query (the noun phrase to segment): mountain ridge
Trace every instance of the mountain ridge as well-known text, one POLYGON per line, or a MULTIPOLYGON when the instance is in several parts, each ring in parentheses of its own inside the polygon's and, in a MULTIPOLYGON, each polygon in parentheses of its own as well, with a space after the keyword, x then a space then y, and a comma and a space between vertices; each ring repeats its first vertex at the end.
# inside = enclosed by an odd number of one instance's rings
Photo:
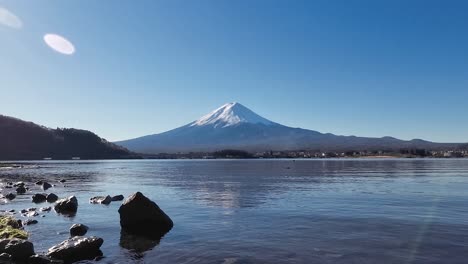
POLYGON ((196 120, 185 125, 162 133, 149 135, 122 141, 114 142, 136 152, 152 154, 159 153, 194 152, 207 151, 205 152, 218 151, 224 149, 240 149, 248 151, 289 150, 318 150, 322 151, 375 150, 407 148, 425 148, 437 150, 457 147, 460 143, 436 143, 419 139, 415 139, 407 141, 388 136, 379 138, 335 135, 330 133, 323 133, 313 130, 289 127, 269 120, 260 116, 248 108, 237 102, 232 102, 222 106, 196 120))
POLYGON ((0 115, 0 160, 34 160, 47 158, 58 159, 70 159, 74 157, 79 157, 82 159, 105 159, 124 158, 131 157, 132 153, 123 147, 113 144, 89 131, 85 130, 70 128, 60 128, 54 129, 16 118, 3 115, 0 115))

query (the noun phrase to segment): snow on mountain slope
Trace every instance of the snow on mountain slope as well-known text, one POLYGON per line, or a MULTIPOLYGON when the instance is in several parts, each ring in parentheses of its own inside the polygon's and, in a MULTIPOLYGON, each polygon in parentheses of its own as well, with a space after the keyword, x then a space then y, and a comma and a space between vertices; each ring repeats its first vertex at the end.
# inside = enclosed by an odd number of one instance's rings
POLYGON ((261 124, 268 125, 272 125, 276 123, 270 121, 258 115, 252 111, 241 104, 236 102, 228 103, 222 106, 210 113, 193 122, 188 126, 199 126, 212 125, 215 127, 227 127, 241 123, 261 124))

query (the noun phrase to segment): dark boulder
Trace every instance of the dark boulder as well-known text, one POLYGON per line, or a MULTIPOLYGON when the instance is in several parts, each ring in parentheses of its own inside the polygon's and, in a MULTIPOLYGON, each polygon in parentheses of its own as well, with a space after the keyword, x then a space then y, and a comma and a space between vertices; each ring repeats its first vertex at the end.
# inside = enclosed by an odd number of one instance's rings
POLYGON ((107 205, 111 203, 112 199, 109 195, 105 196, 98 196, 90 198, 90 203, 93 204, 103 204, 107 205))
POLYGON ((91 260, 102 255, 100 248, 104 242, 102 238, 92 237, 74 237, 64 241, 48 250, 47 256, 56 259, 64 261, 66 263, 71 263, 83 260, 91 260))
POLYGON ((172 229, 173 225, 173 221, 159 208, 157 204, 146 197, 142 193, 138 192, 128 197, 119 208, 120 219, 120 223, 123 230, 128 233, 151 237, 154 238, 161 237, 172 229))
POLYGON ((46 201, 46 197, 48 197, 44 194, 34 194, 32 197, 32 201, 35 203, 41 203, 46 201))
POLYGON ((16 198, 16 195, 13 193, 7 193, 9 194, 5 195, 5 198, 9 200, 12 200, 16 198))
POLYGON ((46 197, 46 201, 50 203, 53 203, 57 201, 58 200, 58 196, 56 194, 52 193, 48 194, 46 197))
POLYGON ((71 237, 80 236, 84 236, 87 232, 89 228, 85 225, 81 224, 73 224, 70 229, 70 233, 71 237))
POLYGON ((113 201, 123 201, 124 200, 124 196, 122 195, 118 195, 114 196, 110 199, 113 201))
POLYGON ((74 196, 70 196, 70 197, 63 199, 57 201, 54 207, 54 209, 57 213, 66 214, 73 214, 77 212, 78 206, 78 201, 76 197, 74 196))
POLYGON ((26 240, 20 239, 4 239, 0 240, 0 253, 5 253, 11 255, 13 261, 17 263, 23 263, 27 261, 30 256, 35 254, 34 251, 34 247, 32 243, 26 240))

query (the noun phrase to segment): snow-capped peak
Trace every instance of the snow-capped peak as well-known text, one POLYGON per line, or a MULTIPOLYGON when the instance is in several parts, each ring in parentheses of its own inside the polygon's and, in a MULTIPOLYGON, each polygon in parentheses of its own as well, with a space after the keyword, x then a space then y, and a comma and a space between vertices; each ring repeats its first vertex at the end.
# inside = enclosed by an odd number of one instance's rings
POLYGON ((260 124, 269 125, 276 124, 258 115, 246 107, 241 104, 236 102, 231 102, 233 103, 228 103, 222 106, 210 113, 193 122, 190 126, 196 126, 213 125, 216 127, 226 127, 234 125, 241 123, 245 123, 260 124))

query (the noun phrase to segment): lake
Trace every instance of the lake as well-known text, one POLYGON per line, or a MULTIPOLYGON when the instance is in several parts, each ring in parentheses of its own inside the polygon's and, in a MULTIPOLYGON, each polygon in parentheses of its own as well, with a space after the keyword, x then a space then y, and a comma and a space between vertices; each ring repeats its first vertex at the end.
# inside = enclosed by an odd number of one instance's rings
MULTIPOLYGON (((79 222, 90 227, 87 235, 101 237, 105 240, 102 248, 105 258, 98 263, 210 263, 229 264, 254 263, 467 263, 468 256, 468 159, 320 159, 315 160, 171 160, 93 161, 53 161, 25 162, 23 168, 1 168, 0 175, 2 182, 45 180, 57 186, 47 190, 62 197, 76 195, 80 204, 75 217, 65 217, 52 211, 36 218, 40 223, 26 227, 38 253, 68 238, 70 225, 79 222), (122 202, 112 202, 109 206, 89 204, 89 198, 98 195, 128 195, 139 190, 159 205, 174 220, 174 228, 158 242, 128 241, 121 236, 118 209, 122 202), (58 179, 67 179, 65 185, 59 184, 58 179)), ((50 206, 46 203, 37 205, 31 203, 31 194, 42 191, 32 184, 33 191, 8 203, 2 200, 0 210, 50 206)))

